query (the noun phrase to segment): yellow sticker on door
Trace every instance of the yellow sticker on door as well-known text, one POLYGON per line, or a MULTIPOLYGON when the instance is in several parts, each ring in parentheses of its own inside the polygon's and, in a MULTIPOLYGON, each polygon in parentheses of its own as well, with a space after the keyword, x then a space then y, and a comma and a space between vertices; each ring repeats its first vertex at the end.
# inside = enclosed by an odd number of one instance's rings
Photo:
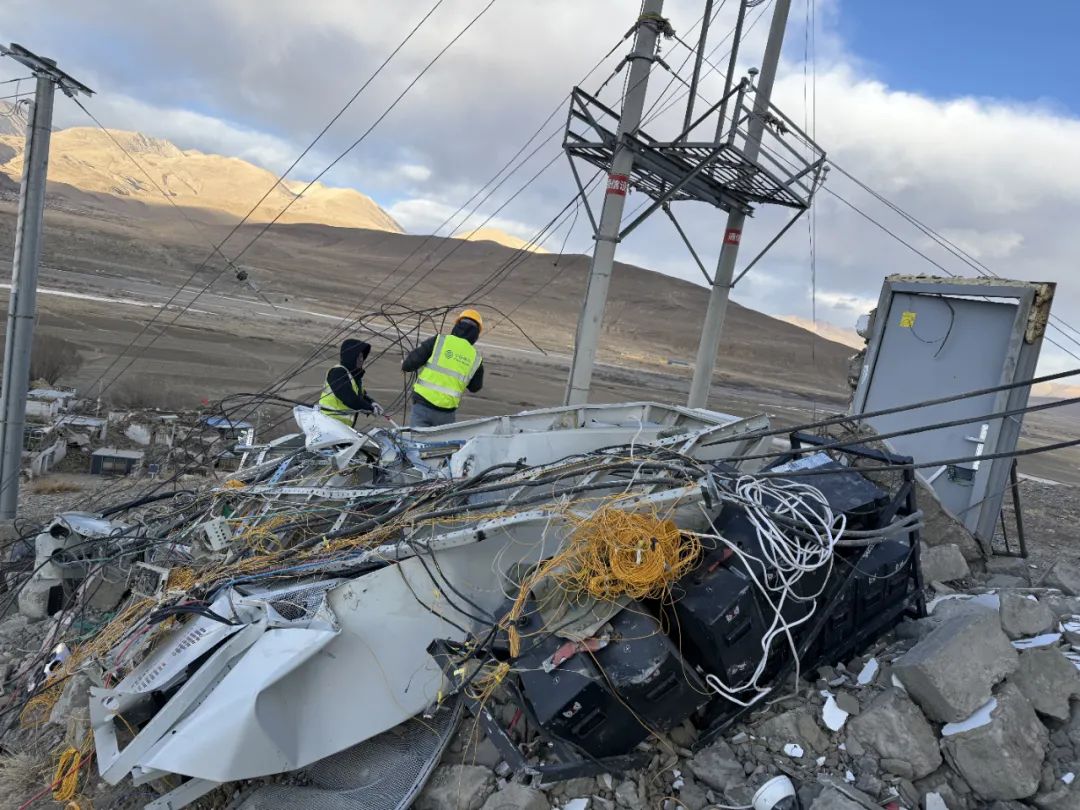
POLYGON ((899 326, 903 328, 910 328, 914 326, 916 319, 916 313, 911 311, 904 311, 901 315, 899 326))

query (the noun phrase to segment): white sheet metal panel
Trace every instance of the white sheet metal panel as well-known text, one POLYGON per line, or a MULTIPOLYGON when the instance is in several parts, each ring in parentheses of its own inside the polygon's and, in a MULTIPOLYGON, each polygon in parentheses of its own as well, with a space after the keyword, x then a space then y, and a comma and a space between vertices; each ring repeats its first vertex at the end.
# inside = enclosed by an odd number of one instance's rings
POLYGON ((465 440, 480 435, 505 435, 585 428, 633 428, 650 425, 668 428, 678 428, 685 432, 708 426, 736 421, 736 417, 712 411, 692 409, 652 402, 562 406, 526 411, 514 415, 480 418, 432 428, 412 429, 406 432, 413 438, 420 441, 465 440))
MULTIPOLYGON (((438 700, 443 675, 425 650, 436 637, 460 640, 479 623, 489 623, 511 590, 505 572, 518 563, 532 564, 555 553, 566 536, 565 524, 557 513, 535 511, 485 522, 482 537, 469 544, 437 550, 361 576, 328 592, 327 600, 340 632, 271 629, 258 639, 212 692, 167 734, 138 765, 221 782, 257 777, 300 768, 394 727, 438 700)), ((701 509, 701 487, 691 486, 646 496, 637 501, 672 510, 672 518, 687 529, 703 529, 708 521, 701 509)), ((628 499, 619 507, 632 510, 636 501, 628 499)))
POLYGON ((295 764, 305 729, 319 733, 294 714, 303 710, 304 694, 290 695, 272 689, 326 648, 337 635, 337 631, 279 628, 264 633, 193 713, 176 725, 148 755, 139 762, 142 766, 221 782, 291 770, 301 765, 295 764), (205 744, 194 746, 185 742, 201 739, 205 744))
MULTIPOLYGON (((471 627, 473 622, 450 605, 441 582, 433 582, 416 557, 365 575, 330 592, 328 602, 341 627, 333 637, 302 635, 286 630, 269 630, 217 688, 140 765, 222 782, 257 777, 299 768, 384 731, 423 710, 438 697, 443 676, 425 649, 435 637, 464 638, 460 627, 471 627), (208 733, 215 742, 213 748, 192 744, 208 733), (294 647, 293 640, 311 645, 306 656, 294 647)), ((518 561, 535 562, 554 551, 562 539, 559 533, 548 534, 548 518, 515 526, 501 538, 495 532, 483 542, 432 553, 444 575, 484 611, 494 611, 503 600, 502 573, 518 561)), ((473 612, 456 594, 449 598, 473 612)), ((425 561, 437 578, 431 559, 425 561)))
POLYGON ((538 433, 520 433, 509 435, 493 435, 479 436, 469 439, 462 448, 451 456, 451 472, 454 477, 467 477, 502 462, 514 463, 519 461, 533 467, 550 464, 575 454, 592 452, 601 448, 627 444, 653 442, 662 429, 658 426, 636 426, 628 428, 580 428, 538 433))

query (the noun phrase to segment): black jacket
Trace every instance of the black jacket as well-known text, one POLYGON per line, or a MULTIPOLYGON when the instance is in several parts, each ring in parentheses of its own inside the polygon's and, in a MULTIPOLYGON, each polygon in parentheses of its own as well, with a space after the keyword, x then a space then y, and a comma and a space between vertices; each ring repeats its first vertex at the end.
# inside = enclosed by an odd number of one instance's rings
POLYGON ((372 349, 369 343, 355 339, 347 339, 342 344, 340 350, 340 366, 334 366, 327 372, 326 381, 335 395, 351 410, 370 412, 373 410, 373 401, 363 389, 364 369, 357 369, 358 361, 361 357, 366 359, 372 349), (355 381, 359 390, 359 395, 354 392, 351 381, 355 381))
MULTIPOLYGON (((402 371, 409 373, 419 371, 430 359, 438 336, 433 336, 424 340, 415 348, 408 353, 402 363, 402 371)), ((451 334, 456 337, 460 337, 466 340, 474 345, 479 336, 479 329, 470 322, 458 322, 454 327, 451 334)), ((482 360, 466 387, 470 393, 477 393, 483 388, 484 367, 482 360)), ((456 409, 444 409, 433 405, 420 395, 414 392, 412 400, 438 411, 452 411, 456 409)))

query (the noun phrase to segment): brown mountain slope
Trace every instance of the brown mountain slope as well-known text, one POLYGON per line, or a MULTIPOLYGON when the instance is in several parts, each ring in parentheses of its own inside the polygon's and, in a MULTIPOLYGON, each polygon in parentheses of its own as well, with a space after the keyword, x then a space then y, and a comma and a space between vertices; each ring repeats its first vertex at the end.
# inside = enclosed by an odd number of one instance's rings
MULTIPOLYGON (((242 259, 262 294, 283 308, 274 318, 287 319, 302 311, 335 314, 375 311, 391 301, 419 309, 469 303, 483 309, 488 326, 485 339, 494 344, 527 347, 518 325, 548 352, 563 356, 572 348, 589 257, 520 253, 490 241, 476 242, 310 224, 280 224, 268 230, 242 259)), ((48 267, 43 283, 88 292, 113 289, 120 298, 164 298, 207 257, 207 242, 222 240, 232 226, 193 210, 202 223, 199 234, 170 209, 121 200, 115 218, 58 208, 47 210, 43 262, 48 267)), ((704 288, 638 267, 618 263, 612 283, 600 353, 601 362, 652 369, 688 379, 708 295, 704 288)), ((798 327, 732 303, 718 358, 716 383, 845 397, 846 361, 852 350, 798 327)), ((212 283, 210 294, 251 297, 251 291, 225 272, 212 283)), ((10 246, 15 206, 0 204, 0 245, 10 246)), ((225 246, 230 254, 262 231, 262 225, 247 224, 225 246)), ((304 329, 303 341, 316 345, 333 324, 321 319, 304 329)), ((663 393, 650 387, 624 392, 623 397, 654 399, 663 393)), ((528 364, 506 368, 507 373, 531 379, 528 364)), ((158 345, 152 354, 163 361, 172 355, 168 344, 158 345)), ((199 321, 198 314, 187 314, 181 321, 190 327, 199 321)))
MULTIPOLYGON (((53 132, 49 170, 50 192, 58 203, 93 211, 130 215, 128 208, 117 204, 121 199, 169 209, 168 203, 140 169, 117 146, 113 139, 132 155, 176 205, 215 213, 215 218, 241 218, 274 182, 275 175, 241 159, 180 149, 169 141, 134 132, 88 128, 71 128, 53 132)), ((404 229, 371 198, 351 188, 336 188, 317 183, 295 200, 307 183, 290 179, 278 186, 249 219, 254 222, 269 222, 293 199, 280 223, 306 223, 398 233, 404 229)), ((0 174, 16 184, 21 176, 25 121, 11 106, 0 101, 0 174)), ((514 249, 527 246, 524 240, 496 228, 484 227, 474 234, 464 231, 456 239, 494 242, 514 249)), ((546 253, 542 248, 533 248, 535 252, 546 253)))
MULTIPOLYGON (((168 141, 149 137, 140 133, 114 130, 110 134, 138 161, 177 205, 204 208, 241 218, 275 180, 274 174, 240 159, 180 149, 168 141)), ((92 128, 71 128, 53 132, 49 171, 50 183, 63 184, 84 191, 166 206, 167 202, 137 166, 132 163, 105 132, 92 128)), ((317 183, 293 204, 280 221, 286 223, 314 223, 401 233, 403 228, 370 198, 353 189, 333 188, 317 183)), ((254 222, 270 221, 303 188, 303 184, 291 182, 277 186, 251 217, 254 222)), ((0 171, 18 180, 22 171, 22 137, 9 135, 0 138, 6 163, 0 164, 0 171)))

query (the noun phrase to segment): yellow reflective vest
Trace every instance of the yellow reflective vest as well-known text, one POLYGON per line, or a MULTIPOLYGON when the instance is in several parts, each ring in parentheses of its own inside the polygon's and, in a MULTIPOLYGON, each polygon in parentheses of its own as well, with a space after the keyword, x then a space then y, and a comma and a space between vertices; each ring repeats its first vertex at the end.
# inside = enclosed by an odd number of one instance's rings
POLYGON ((443 409, 456 409, 470 381, 481 363, 481 356, 474 346, 465 339, 451 335, 438 335, 429 360, 419 371, 413 390, 434 406, 443 409))
MULTIPOLYGON (((349 407, 335 395, 328 381, 324 383, 323 390, 318 403, 320 411, 350 426, 354 425, 356 418, 357 412, 349 407)), ((354 391, 358 396, 361 392, 361 388, 351 374, 347 375, 354 391)), ((339 364, 332 368, 341 368, 348 373, 347 369, 339 364)))

